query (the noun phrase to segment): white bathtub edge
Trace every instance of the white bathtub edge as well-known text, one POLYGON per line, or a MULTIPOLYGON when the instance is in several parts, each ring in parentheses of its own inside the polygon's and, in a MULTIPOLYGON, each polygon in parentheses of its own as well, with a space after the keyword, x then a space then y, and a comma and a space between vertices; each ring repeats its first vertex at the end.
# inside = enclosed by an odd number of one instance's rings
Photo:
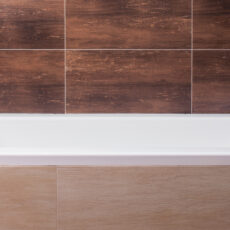
POLYGON ((0 165, 3 166, 34 165, 57 165, 76 166, 190 166, 223 165, 230 165, 230 156, 226 155, 201 155, 193 156, 189 155, 185 156, 149 156, 96 156, 21 156, 15 156, 0 156, 0 165))

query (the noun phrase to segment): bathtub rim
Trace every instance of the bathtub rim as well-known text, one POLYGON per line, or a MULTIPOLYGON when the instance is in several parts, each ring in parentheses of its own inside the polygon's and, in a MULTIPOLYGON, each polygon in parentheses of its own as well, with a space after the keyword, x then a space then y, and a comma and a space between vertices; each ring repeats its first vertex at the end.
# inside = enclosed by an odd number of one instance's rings
MULTIPOLYGON (((183 154, 183 151, 188 151, 183 149, 170 151, 170 155, 167 151, 158 153, 156 152, 151 154, 143 155, 137 153, 133 154, 119 155, 94 155, 86 154, 79 155, 69 154, 65 155, 60 153, 55 155, 48 152, 43 154, 39 154, 35 152, 32 156, 29 152, 34 150, 26 149, 20 150, 26 152, 29 154, 23 154, 19 150, 19 154, 14 154, 13 149, 6 149, 0 148, 0 165, 62 165, 103 166, 175 166, 182 165, 180 166, 205 165, 230 165, 230 149, 213 149, 202 151, 197 150, 188 152, 183 154)), ((166 119, 170 118, 179 119, 222 119, 226 119, 230 120, 230 114, 27 114, 23 113, 17 114, 0 114, 0 120, 22 120, 45 119, 57 120, 80 119, 99 119, 97 118, 106 119, 122 118, 129 119, 148 119, 155 118, 166 119)))

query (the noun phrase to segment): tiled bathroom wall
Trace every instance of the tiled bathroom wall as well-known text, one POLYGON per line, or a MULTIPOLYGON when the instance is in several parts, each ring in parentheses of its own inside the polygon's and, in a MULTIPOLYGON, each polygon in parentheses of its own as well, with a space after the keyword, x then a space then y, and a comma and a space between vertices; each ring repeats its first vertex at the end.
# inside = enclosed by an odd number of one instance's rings
POLYGON ((230 0, 93 0, 41 0, 37 1, 27 0, 1 0, 0 5, 0 113, 230 113, 230 0))

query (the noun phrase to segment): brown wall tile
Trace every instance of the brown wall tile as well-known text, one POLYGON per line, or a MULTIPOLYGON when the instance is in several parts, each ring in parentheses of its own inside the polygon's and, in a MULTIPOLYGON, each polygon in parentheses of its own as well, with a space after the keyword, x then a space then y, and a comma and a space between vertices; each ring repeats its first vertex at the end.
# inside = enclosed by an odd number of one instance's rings
POLYGON ((0 51, 0 112, 3 113, 64 113, 64 51, 0 51))
POLYGON ((193 112, 198 113, 230 113, 230 51, 219 51, 194 51, 194 58, 193 95, 193 112))
POLYGON ((67 47, 70 48, 190 48, 191 20, 191 0, 136 0, 87 0, 67 0, 67 47))
POLYGON ((35 1, 27 0, 7 0, 5 1, 0 1, 0 49, 6 49, 13 48, 17 49, 28 48, 32 49, 59 48, 64 48, 64 4, 63 0, 39 0, 35 1))
POLYGON ((56 201, 57 197, 56 188, 56 167, 0 167, 0 230, 56 230, 56 201))
POLYGON ((58 188, 59 204, 59 229, 70 230, 82 229, 87 230, 150 230, 154 229, 161 230, 229 230, 230 222, 230 167, 121 167, 75 167, 71 168, 58 168, 58 174, 59 182, 58 188))
POLYGON ((186 51, 120 51, 67 51, 67 112, 72 113, 170 113, 190 113, 190 52, 186 51))
POLYGON ((211 49, 212 48, 217 49, 226 48, 230 48, 230 0, 194 0, 194 20, 193 26, 194 36, 194 48, 200 48, 202 49, 207 48, 211 49))

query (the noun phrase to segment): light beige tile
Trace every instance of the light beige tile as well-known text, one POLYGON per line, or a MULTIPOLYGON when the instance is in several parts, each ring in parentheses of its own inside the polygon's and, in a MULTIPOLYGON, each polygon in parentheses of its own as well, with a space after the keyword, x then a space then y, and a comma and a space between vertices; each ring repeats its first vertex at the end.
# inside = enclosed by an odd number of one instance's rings
POLYGON ((67 167, 58 169, 59 223, 60 230, 230 230, 230 167, 120 167, 67 167))
POLYGON ((0 167, 0 230, 56 230, 56 201, 57 197, 56 192, 56 167, 0 167))

